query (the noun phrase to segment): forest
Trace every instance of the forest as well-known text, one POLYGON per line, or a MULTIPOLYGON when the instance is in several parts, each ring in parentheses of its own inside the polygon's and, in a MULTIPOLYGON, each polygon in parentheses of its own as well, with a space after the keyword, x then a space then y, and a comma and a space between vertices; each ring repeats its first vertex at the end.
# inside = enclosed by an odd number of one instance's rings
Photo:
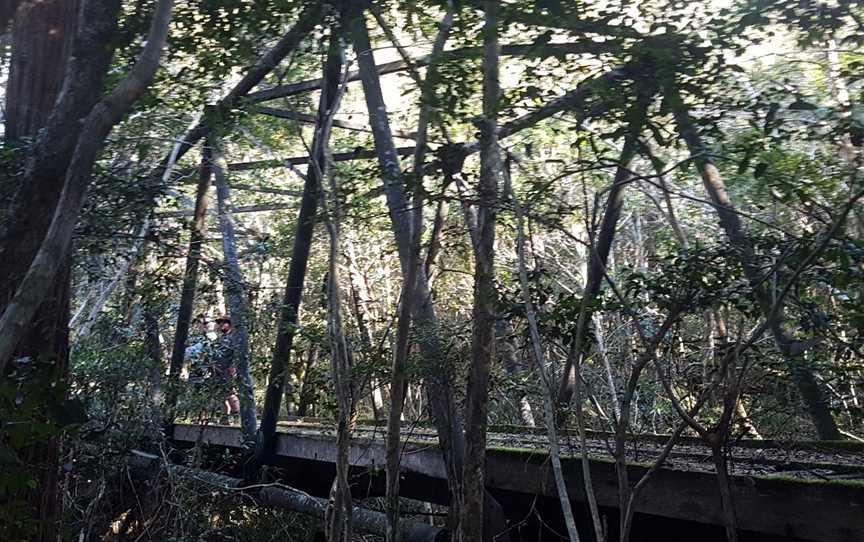
POLYGON ((864 540, 864 49, 864 1, 847 0, 0 0, 0 541, 357 541, 416 542, 859 541, 864 540))

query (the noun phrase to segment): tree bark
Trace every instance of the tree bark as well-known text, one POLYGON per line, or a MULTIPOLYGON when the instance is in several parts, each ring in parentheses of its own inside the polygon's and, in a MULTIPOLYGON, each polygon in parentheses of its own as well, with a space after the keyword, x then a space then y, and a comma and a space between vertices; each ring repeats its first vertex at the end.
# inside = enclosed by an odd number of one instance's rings
POLYGON ((174 381, 178 378, 182 370, 197 286, 198 270, 201 258, 205 229, 205 223, 209 199, 208 193, 211 185, 212 175, 212 148, 205 144, 202 148, 201 164, 196 194, 194 216, 190 226, 190 238, 181 293, 172 352, 169 368, 169 374, 174 381))
MULTIPOLYGON (((104 128, 92 113, 81 128, 81 121, 100 97, 112 50, 104 44, 111 43, 121 2, 91 0, 84 3, 81 13, 88 25, 80 29, 74 41, 71 65, 66 77, 61 95, 51 100, 52 112, 31 150, 20 185, 8 207, 0 232, 0 258, 7 264, 0 267, 0 303, 5 307, 0 322, 0 375, 5 375, 7 364, 12 357, 28 357, 54 363, 46 385, 64 389, 68 367, 69 247, 73 227, 80 209, 80 202, 68 204, 63 198, 75 177, 86 186, 95 157, 113 123, 104 128)), ((38 470, 39 487, 34 502, 39 529, 36 540, 55 540, 58 516, 57 486, 58 439, 50 438, 22 454, 25 463, 38 470)), ((144 49, 151 57, 155 46, 157 54, 164 40, 158 31, 152 33, 153 45, 144 49)), ((18 117, 8 137, 34 121, 18 117)), ((77 12, 66 13, 72 17, 72 28, 77 21, 77 12)), ((116 107, 126 110, 125 100, 120 100, 116 107)), ((42 39, 38 36, 18 36, 22 39, 42 39)), ((143 75, 143 67, 137 69, 137 75, 143 75)), ((64 40, 71 31, 67 26, 64 40)), ((53 9, 63 9, 50 3, 53 9)))
POLYGON ((34 136, 47 123, 61 89, 73 40, 78 24, 79 0, 23 0, 15 12, 12 34, 12 51, 6 88, 5 137, 8 141, 34 136))
MULTIPOLYGON (((28 136, 36 136, 25 167, 25 172, 10 201, 4 202, 5 216, 0 226, 0 257, 5 263, 0 269, 0 307, 10 302, 24 277, 49 227, 63 184, 65 172, 80 131, 80 118, 86 115, 100 95, 112 50, 104 45, 114 33, 120 1, 86 2, 82 13, 90 24, 80 30, 73 44, 74 52, 68 72, 65 68, 70 49, 69 43, 78 21, 77 2, 23 2, 19 11, 13 43, 13 71, 10 75, 7 93, 7 140, 28 136), (68 73, 64 91, 60 94, 63 73, 68 73)), ((38 309, 33 322, 19 340, 18 355, 55 362, 58 379, 64 379, 67 363, 69 286, 67 280, 57 280, 49 287, 47 298, 38 309)), ((63 277, 68 275, 69 261, 61 264, 63 277)))
MULTIPOLYGON (((425 81, 421 81, 418 75, 415 80, 421 87, 420 110, 413 161, 414 165, 413 209, 409 253, 407 265, 403 265, 402 299, 398 311, 396 338, 391 373, 391 402, 388 420, 386 457, 387 542, 399 542, 401 531, 399 527, 399 492, 401 445, 401 423, 407 386, 407 365, 412 315, 418 300, 417 276, 421 269, 420 250, 420 238, 423 226, 424 174, 427 139, 431 114, 431 105, 438 76, 438 62, 452 27, 454 16, 452 3, 448 2, 448 8, 440 24, 433 46, 425 81)), ((451 525, 455 516, 451 509, 451 525)))
MULTIPOLYGON (((342 210, 340 200, 340 189, 337 177, 330 172, 329 142, 334 116, 338 108, 344 87, 337 86, 331 95, 322 97, 322 102, 329 100, 329 107, 322 110, 310 154, 323 159, 313 161, 314 177, 318 182, 318 192, 330 242, 327 281, 328 331, 331 355, 331 372, 337 404, 336 464, 336 475, 331 493, 333 504, 327 511, 327 538, 329 542, 351 542, 353 538, 352 497, 349 482, 349 456, 351 423, 354 413, 354 387, 352 377, 352 358, 343 329, 341 307, 342 302, 339 259, 340 254, 342 210), (329 181, 329 191, 325 191, 323 184, 325 179, 329 181)), ((344 62, 344 51, 341 32, 334 29, 327 58, 333 57, 340 67, 344 62)), ((341 78, 337 72, 337 82, 341 82, 341 78)))
MULTIPOLYGON (((390 217, 402 269, 403 278, 408 275, 411 264, 411 244, 413 229, 408 201, 405 194, 403 177, 391 132, 386 108, 362 10, 355 7, 348 23, 353 40, 377 153, 390 217)), ((447 470, 448 481, 451 492, 451 507, 457 510, 461 494, 461 482, 464 452, 464 436, 461 431, 453 396, 450 371, 446 368, 444 348, 438 330, 438 322, 431 299, 426 276, 422 269, 417 271, 417 302, 412 312, 423 360, 424 369, 430 404, 447 470)))
POLYGON ((477 239, 474 249, 475 270, 474 277, 474 299, 470 370, 468 380, 467 405, 465 418, 466 446, 463 480, 463 504, 459 535, 461 541, 468 542, 483 539, 486 433, 488 421, 488 393, 491 364, 495 353, 495 328, 497 294, 494 283, 494 247, 499 179, 501 172, 501 160, 497 136, 500 87, 499 83, 498 0, 488 0, 484 3, 485 17, 483 32, 484 49, 483 64, 483 117, 480 122, 481 166, 477 220, 477 239))
POLYGON ((4 370, 21 338, 42 303, 69 255, 72 235, 89 187, 95 162, 111 130, 123 117, 149 85, 159 67, 162 49, 166 42, 173 4, 173 0, 161 0, 157 5, 147 42, 130 74, 105 98, 93 107, 84 122, 80 137, 66 175, 64 186, 49 229, 24 278, 0 319, 0 374, 4 370))
POLYGON ((842 439, 826 398, 804 356, 806 348, 788 332, 785 326, 782 307, 774 308, 769 294, 763 286, 754 248, 728 195, 724 181, 690 117, 689 110, 683 101, 675 84, 671 81, 665 89, 666 100, 675 118, 680 136, 685 142, 700 174, 707 193, 717 212, 721 226, 735 249, 754 296, 764 316, 770 319, 770 329, 777 347, 785 361, 813 422, 820 440, 838 440, 842 439))
POLYGON ((221 144, 212 133, 208 137, 208 145, 213 158, 212 164, 217 190, 217 198, 220 227, 222 231, 224 283, 231 317, 233 358, 240 384, 240 419, 243 436, 247 445, 254 444, 257 426, 257 420, 254 396, 254 382, 251 374, 248 329, 246 322, 248 315, 246 288, 237 256, 234 221, 231 208, 230 191, 226 174, 225 160, 221 144))
MULTIPOLYGON (((290 370, 291 350, 299 322, 299 312, 314 230, 314 225, 320 197, 319 186, 323 180, 318 178, 318 172, 322 170, 325 158, 323 142, 313 138, 312 149, 317 149, 315 154, 310 156, 311 163, 307 171, 300 208, 297 219, 288 276, 277 331, 277 337, 270 368, 256 455, 261 462, 270 454, 275 443, 275 430, 286 380, 290 370)), ((321 129, 323 120, 335 106, 344 58, 338 36, 333 35, 323 70, 327 82, 320 97, 318 114, 319 118, 315 133, 318 138, 325 134, 321 129)))

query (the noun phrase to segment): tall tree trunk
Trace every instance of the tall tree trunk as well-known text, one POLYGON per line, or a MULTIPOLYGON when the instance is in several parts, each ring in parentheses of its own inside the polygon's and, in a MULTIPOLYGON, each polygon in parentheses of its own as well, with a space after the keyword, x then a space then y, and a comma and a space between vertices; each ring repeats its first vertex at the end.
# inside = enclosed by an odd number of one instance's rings
MULTIPOLYGON (((108 2, 86 1, 83 12, 89 23, 88 28, 78 31, 78 1, 18 2, 3 4, 10 9, 21 3, 13 33, 11 70, 6 89, 6 140, 37 136, 29 152, 25 172, 10 201, 2 201, 0 230, 0 309, 5 312, 26 275, 50 224, 63 185, 64 175, 80 130, 79 121, 100 96, 112 50, 106 46, 114 32, 120 4, 119 0, 108 2), (66 67, 73 46, 74 52, 71 69, 66 67), (59 95, 65 75, 66 89, 59 95)), ((39 388, 59 390, 58 401, 64 396, 68 369, 68 342, 70 262, 68 256, 59 261, 54 279, 43 286, 45 295, 34 308, 29 325, 14 334, 12 346, 0 361, 0 380, 6 377, 4 366, 11 355, 52 364, 45 380, 34 384, 39 388)), ((38 487, 22 496, 29 506, 28 513, 38 526, 32 540, 51 541, 56 540, 61 512, 58 497, 59 440, 56 436, 39 439, 18 453, 38 487)))
POLYGON ((724 522, 724 526, 727 542, 738 542, 737 524, 734 501, 731 491, 731 485, 729 480, 728 469, 725 453, 722 445, 715 445, 711 447, 712 459, 718 479, 718 486, 721 497, 721 507, 723 512, 724 522))
MULTIPOLYGON (((323 180, 318 178, 318 172, 323 170, 325 142, 313 138, 312 148, 317 153, 310 157, 311 162, 307 172, 296 225, 290 265, 280 315, 276 341, 270 368, 256 455, 261 462, 274 450, 276 426, 287 376, 290 372, 290 358, 293 342, 299 322, 299 312, 314 230, 314 224, 320 198, 319 186, 323 180)), ((317 139, 330 132, 321 130, 323 120, 333 109, 336 103, 344 56, 338 34, 334 29, 323 70, 323 75, 326 82, 320 97, 315 135, 317 139)))
POLYGON ((488 393, 490 369, 495 350, 496 292, 494 282, 494 246, 499 180, 501 172, 501 160, 497 135, 500 86, 499 81, 498 0, 488 0, 484 3, 485 17, 483 32, 484 49, 483 66, 483 118, 480 125, 481 163, 477 225, 477 240, 474 250, 475 269, 474 278, 474 299, 470 370, 468 380, 467 403, 465 420, 466 446, 463 480, 463 506, 459 537, 464 542, 482 540, 483 536, 486 433, 488 422, 488 393))
MULTIPOLYGON (((420 109, 413 162, 414 166, 413 211, 409 224, 411 228, 407 262, 401 260, 403 272, 402 297, 398 312, 396 338, 391 373, 391 401, 388 419, 386 458, 387 542, 399 542, 402 530, 399 526, 399 490, 401 447, 401 424, 406 393, 408 385, 407 374, 407 364, 412 316, 418 301, 418 275, 421 271, 420 244, 423 225, 424 187, 424 172, 429 126, 432 112, 431 105, 438 76, 438 61, 452 27, 454 15, 452 3, 448 2, 448 9, 441 22, 434 42, 426 78, 423 82, 415 72, 415 79, 421 88, 420 109)), ((451 527, 459 509, 458 505, 454 508, 451 503, 451 527)), ((376 15, 388 35, 389 30, 381 17, 376 15)), ((379 127, 380 136, 386 131, 379 127)))
MULTIPOLYGON (((411 264, 411 250, 413 231, 410 209, 404 190, 404 181, 390 128, 389 121, 362 9, 355 5, 348 23, 358 61, 367 108, 379 163, 382 170, 382 179, 393 231, 399 255, 403 278, 408 275, 411 264)), ((451 513, 459 509, 464 451, 464 436, 461 430, 453 397, 450 371, 446 366, 446 357, 425 273, 421 269, 417 271, 417 301, 412 312, 423 360, 424 372, 432 412, 438 434, 439 443, 444 455, 451 495, 451 513)))
POLYGON ((201 258, 205 229, 205 223, 209 199, 208 193, 211 185, 212 175, 212 150, 210 146, 203 145, 197 188, 193 221, 190 225, 190 238, 181 293, 169 370, 170 377, 174 380, 178 379, 182 370, 185 352, 194 305, 197 286, 198 270, 201 258))
MULTIPOLYGON (((121 4, 120 0, 102 1, 84 0, 80 16, 89 23, 78 32, 73 43, 69 66, 61 94, 52 96, 51 105, 55 104, 45 126, 31 126, 32 133, 19 133, 18 136, 36 136, 39 129, 44 128, 38 135, 29 153, 24 174, 6 208, 4 220, 0 222, 0 257, 12 265, 3 266, 0 277, 0 302, 7 303, 31 262, 49 226, 62 189, 66 173, 83 125, 82 120, 91 110, 102 93, 106 74, 114 50, 105 43, 112 43, 121 4), (45 209, 40 214, 33 209, 45 209)), ((16 99, 16 104, 7 103, 7 107, 31 108, 25 95, 16 99)), ((29 48, 28 39, 40 40, 46 36, 24 34, 18 37, 25 41, 24 48, 29 48)), ((14 76, 10 76, 9 86, 18 86, 14 76)), ((34 77, 19 71, 17 75, 25 79, 34 77)), ((7 126, 7 139, 14 137, 7 126)), ((7 101, 13 99, 7 93, 7 101)), ((55 72, 47 77, 56 77, 55 72)), ((31 120, 43 117, 36 115, 31 120)), ((19 123, 19 129, 26 127, 19 123)), ((62 77, 62 65, 59 70, 62 77)))
MULTIPOLYGON (((20 2, 14 18, 9 78, 6 85, 5 140, 10 142, 29 137, 37 137, 24 176, 16 188, 11 201, 2 201, 4 218, 0 227, 0 255, 4 261, 0 275, 0 307, 9 303, 25 274, 47 230, 63 184, 62 174, 44 175, 42 171, 33 171, 35 162, 47 150, 43 135, 40 141, 37 134, 43 127, 56 136, 55 126, 60 119, 54 107, 59 97, 78 24, 79 4, 77 0, 52 0, 41 2, 28 0, 20 2), (53 111, 55 116, 48 124, 53 111)), ((68 280, 58 280, 52 286, 46 300, 18 346, 18 355, 55 362, 57 377, 61 379, 65 376, 68 355, 69 289, 68 280)), ((93 43, 82 36, 75 42, 76 54, 89 54, 104 76, 110 54, 100 63, 99 58, 92 58, 93 43)), ((116 15, 110 6, 104 10, 103 16, 94 20, 97 34, 113 32, 116 15)), ((69 275, 68 262, 64 262, 62 273, 65 278, 69 275)), ((101 82, 98 77, 92 84, 101 93, 101 82)), ((69 156, 63 156, 60 161, 68 164, 69 156)), ((68 89, 65 103, 70 102, 68 89)), ((94 96, 87 109, 96 101, 94 96)), ((68 142, 74 144, 74 137, 68 142)))
POLYGON ((574 393, 577 375, 577 367, 585 349, 584 340, 591 314, 590 308, 599 293, 608 259, 611 250, 624 201, 624 190, 631 177, 629 165, 635 155, 638 143, 638 138, 646 117, 650 96, 643 94, 629 112, 629 131, 620 155, 614 181, 609 191, 599 233, 591 245, 588 266, 588 274, 582 296, 575 337, 571 342, 570 351, 566 359, 563 376, 559 386, 557 399, 559 407, 569 403, 574 393))
POLYGON ((247 322, 248 314, 246 288, 238 260, 230 189, 226 174, 227 168, 221 144, 211 132, 207 142, 213 157, 213 170, 216 182, 218 209, 224 257, 223 264, 225 290, 231 316, 233 359, 240 384, 240 417, 242 432, 247 445, 254 443, 257 426, 257 421, 254 397, 254 384, 250 367, 250 354, 247 322))
POLYGON ((690 117, 689 110, 683 101, 675 84, 671 81, 665 89, 666 100, 672 111, 681 137, 685 141, 699 171, 706 190, 717 212, 721 226, 734 247, 764 318, 770 318, 770 329, 777 347, 784 359, 815 426, 819 438, 825 440, 837 440, 842 439, 826 398, 805 358, 805 345, 786 330, 782 306, 772 315, 773 303, 762 282, 754 248, 728 195, 724 181, 690 117))
POLYGON ((12 34, 12 51, 6 88, 5 135, 8 142, 35 135, 37 131, 46 125, 61 89, 73 40, 77 29, 79 10, 79 0, 23 0, 15 13, 12 34))
POLYGON ((148 87, 160 65, 161 53, 167 37, 173 4, 173 0, 160 0, 157 5, 146 44, 132 70, 109 95, 95 105, 86 118, 71 161, 68 166, 62 191, 49 228, 26 274, 0 319, 0 373, 2 373, 24 334, 25 329, 29 326, 69 257, 73 231, 88 191, 96 159, 113 127, 118 123, 148 87))
MULTIPOLYGON (((327 542, 351 542, 353 538, 352 497, 349 482, 349 465, 350 433, 354 410, 354 387, 352 379, 352 358, 343 330, 341 306, 342 302, 339 262, 342 212, 340 200, 340 188, 336 177, 330 173, 330 163, 329 140, 335 114, 338 109, 344 87, 336 86, 330 96, 322 96, 322 105, 329 100, 329 106, 320 111, 313 145, 310 151, 311 156, 323 158, 309 162, 317 180, 322 210, 330 242, 327 281, 328 331, 331 355, 331 375, 337 402, 336 475, 331 492, 333 504, 327 511, 327 542), (323 183, 325 179, 329 182, 329 190, 325 191, 323 183)), ((344 51, 341 32, 334 28, 328 53, 340 67, 344 62, 344 51)), ((341 83, 341 76, 336 80, 341 83)))

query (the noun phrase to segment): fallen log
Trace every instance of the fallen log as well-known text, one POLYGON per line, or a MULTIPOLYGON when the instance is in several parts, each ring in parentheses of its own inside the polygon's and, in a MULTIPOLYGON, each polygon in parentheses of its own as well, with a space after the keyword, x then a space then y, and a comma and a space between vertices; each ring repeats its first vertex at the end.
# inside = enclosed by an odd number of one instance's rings
MULTIPOLYGON (((152 475, 157 467, 162 467, 171 475, 180 476, 206 484, 227 493, 233 493, 253 499, 258 505, 284 509, 315 517, 323 523, 328 505, 328 501, 281 485, 269 484, 246 486, 242 479, 208 471, 163 462, 159 456, 133 449, 129 462, 133 470, 147 476, 152 475)), ((414 521, 404 520, 399 523, 402 542, 442 542, 450 539, 445 529, 414 521)), ((354 506, 352 517, 355 530, 383 537, 386 531, 387 519, 384 513, 354 506)))

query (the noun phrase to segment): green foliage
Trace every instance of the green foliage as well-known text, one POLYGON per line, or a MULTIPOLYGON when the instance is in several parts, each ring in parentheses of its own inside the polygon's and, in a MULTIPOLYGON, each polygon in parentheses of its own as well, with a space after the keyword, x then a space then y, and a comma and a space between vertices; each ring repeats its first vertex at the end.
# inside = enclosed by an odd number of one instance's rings
POLYGON ((38 530, 38 510, 33 508, 33 496, 41 490, 44 469, 55 468, 52 463, 51 442, 65 434, 74 433, 88 420, 82 401, 75 398, 66 398, 66 389, 62 386, 45 385, 54 380, 53 375, 58 370, 55 363, 27 358, 18 360, 7 378, 0 380, 0 499, 4 504, 0 509, 0 523, 3 527, 2 534, 5 540, 16 541, 30 539, 38 530))

